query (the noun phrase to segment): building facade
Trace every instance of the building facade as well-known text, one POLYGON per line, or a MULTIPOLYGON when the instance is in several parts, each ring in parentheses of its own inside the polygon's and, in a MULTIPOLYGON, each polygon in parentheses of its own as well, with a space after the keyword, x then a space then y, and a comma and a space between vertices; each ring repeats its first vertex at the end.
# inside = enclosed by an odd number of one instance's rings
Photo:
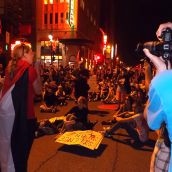
POLYGON ((64 66, 76 63, 81 60, 85 61, 88 67, 92 66, 94 62, 94 54, 102 52, 102 41, 103 37, 99 27, 100 11, 100 0, 94 0, 94 5, 92 0, 37 0, 36 3, 36 46, 37 50, 36 52, 37 58, 46 63, 50 63, 54 60, 58 65, 62 65, 64 66))
POLYGON ((14 1, 8 0, 3 0, 1 1, 0 2, 0 42, 3 46, 5 51, 10 54, 11 49, 11 45, 15 43, 15 41, 26 41, 31 43, 34 50, 36 48, 35 44, 36 40, 35 31, 36 31, 35 26, 35 0, 29 0, 31 1, 25 0, 12 0, 14 1))

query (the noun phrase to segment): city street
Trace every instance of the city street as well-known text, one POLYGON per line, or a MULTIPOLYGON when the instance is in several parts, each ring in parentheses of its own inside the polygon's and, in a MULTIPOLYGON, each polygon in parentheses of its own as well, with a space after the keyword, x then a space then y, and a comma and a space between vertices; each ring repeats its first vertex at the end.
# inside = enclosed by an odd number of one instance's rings
MULTIPOLYGON (((149 172, 149 167, 151 154, 153 149, 154 141, 156 137, 154 133, 150 131, 150 139, 148 143, 143 148, 137 149, 126 143, 127 135, 121 128, 115 135, 114 134, 112 139, 108 138, 104 138, 98 149, 93 151, 79 146, 72 146, 64 145, 59 143, 55 143, 55 135, 42 136, 42 137, 35 139, 31 152, 28 165, 28 171, 31 172, 79 172, 124 172, 149 172)), ((97 102, 89 102, 89 119, 92 121, 98 120, 98 122, 93 129, 97 131, 103 130, 102 129, 101 121, 106 120, 111 118, 114 112, 113 110, 99 109, 98 106, 103 103, 99 101, 97 102)), ((71 107, 76 104, 72 101, 67 101, 69 102, 67 106, 57 107, 60 111, 55 114, 51 113, 39 113, 39 107, 40 103, 35 104, 35 108, 38 119, 44 119, 64 115, 71 107)))
POLYGON ((151 171, 172 171, 172 162, 169 152, 171 152, 172 134, 171 114, 172 100, 171 74, 172 52, 172 33, 171 0, 160 3, 148 0, 141 1, 103 0, 0 0, 0 123, 0 171, 33 172, 149 172, 151 164, 151 171), (155 152, 154 148, 158 134, 158 139, 155 152), (157 133, 150 129, 158 129, 157 133), (38 127, 35 133, 35 123, 38 127))

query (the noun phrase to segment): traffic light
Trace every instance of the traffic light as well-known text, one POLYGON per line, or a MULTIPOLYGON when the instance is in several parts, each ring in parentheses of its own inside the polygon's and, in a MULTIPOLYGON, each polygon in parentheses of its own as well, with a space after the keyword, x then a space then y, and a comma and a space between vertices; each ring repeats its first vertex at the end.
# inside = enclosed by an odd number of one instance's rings
POLYGON ((103 63, 103 56, 100 54, 95 54, 94 57, 94 61, 95 59, 96 64, 101 63, 103 63))

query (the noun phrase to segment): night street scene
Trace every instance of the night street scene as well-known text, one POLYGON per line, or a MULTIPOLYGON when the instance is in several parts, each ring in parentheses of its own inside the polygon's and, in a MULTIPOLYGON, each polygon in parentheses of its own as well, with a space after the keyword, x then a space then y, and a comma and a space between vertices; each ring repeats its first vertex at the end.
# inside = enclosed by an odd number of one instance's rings
POLYGON ((172 58, 172 15, 171 10, 172 4, 171 0, 157 1, 151 0, 29 0, 0 0, 0 172, 172 172, 171 144, 172 140, 172 72, 171 68, 172 58))

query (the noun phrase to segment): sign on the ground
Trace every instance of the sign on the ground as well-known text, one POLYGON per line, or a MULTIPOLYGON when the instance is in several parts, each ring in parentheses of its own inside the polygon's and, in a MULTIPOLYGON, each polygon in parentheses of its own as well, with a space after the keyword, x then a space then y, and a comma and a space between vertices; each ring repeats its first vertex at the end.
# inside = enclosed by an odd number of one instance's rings
POLYGON ((98 149, 99 146, 103 138, 103 135, 101 133, 93 131, 94 130, 88 130, 84 131, 78 131, 66 132, 62 135, 56 139, 56 143, 57 142, 69 145, 79 145, 87 148, 93 150, 98 149))

